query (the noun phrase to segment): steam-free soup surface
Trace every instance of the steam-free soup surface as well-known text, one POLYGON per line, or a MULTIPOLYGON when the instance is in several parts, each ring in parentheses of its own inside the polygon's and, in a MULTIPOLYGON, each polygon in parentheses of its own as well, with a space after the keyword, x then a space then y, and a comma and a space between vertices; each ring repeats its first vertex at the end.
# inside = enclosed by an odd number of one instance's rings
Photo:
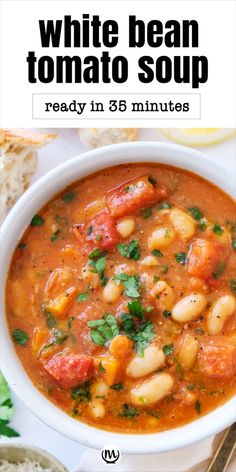
POLYGON ((103 170, 76 183, 54 198, 34 216, 14 253, 8 278, 6 291, 9 328, 18 356, 35 386, 61 409, 79 420, 101 428, 126 433, 141 433, 165 430, 192 421, 228 400, 235 392, 236 366, 236 207, 234 202, 217 188, 193 174, 172 167, 150 164, 119 166, 103 170))

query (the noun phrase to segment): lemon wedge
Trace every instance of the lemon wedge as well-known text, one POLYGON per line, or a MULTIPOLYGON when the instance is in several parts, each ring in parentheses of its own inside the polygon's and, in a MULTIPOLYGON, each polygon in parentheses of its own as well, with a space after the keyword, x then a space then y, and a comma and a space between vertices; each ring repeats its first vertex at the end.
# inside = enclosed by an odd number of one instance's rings
POLYGON ((236 129, 232 128, 222 129, 224 128, 161 128, 160 131, 167 137, 177 142, 187 145, 202 146, 215 144, 226 140, 233 136, 236 132, 236 129))

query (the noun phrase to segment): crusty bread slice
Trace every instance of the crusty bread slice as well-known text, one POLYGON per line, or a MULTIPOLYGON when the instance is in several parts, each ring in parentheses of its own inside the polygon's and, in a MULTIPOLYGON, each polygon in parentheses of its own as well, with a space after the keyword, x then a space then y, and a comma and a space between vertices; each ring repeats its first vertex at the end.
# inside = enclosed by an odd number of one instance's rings
POLYGON ((37 156, 37 149, 46 144, 56 137, 56 135, 50 134, 38 134, 34 132, 18 129, 9 130, 1 129, 0 132, 0 224, 5 216, 7 209, 11 207, 19 197, 26 189, 29 185, 30 179, 36 168, 37 156))

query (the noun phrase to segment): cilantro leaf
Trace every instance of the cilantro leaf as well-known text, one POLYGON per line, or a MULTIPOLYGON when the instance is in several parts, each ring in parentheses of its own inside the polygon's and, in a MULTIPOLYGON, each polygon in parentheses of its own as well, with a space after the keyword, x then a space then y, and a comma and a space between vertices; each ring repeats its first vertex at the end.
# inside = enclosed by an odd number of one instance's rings
POLYGON ((139 412, 138 411, 135 407, 131 406, 126 403, 122 405, 122 409, 120 413, 119 412, 119 416, 129 418, 127 419, 131 419, 137 416, 139 416, 139 412))
POLYGON ((151 252, 152 255, 156 257, 162 257, 163 255, 161 251, 157 249, 153 249, 151 252))
POLYGON ((172 342, 171 344, 165 345, 163 347, 163 351, 165 354, 165 355, 169 356, 173 353, 174 349, 174 346, 172 342))
POLYGON ((188 210, 190 214, 196 221, 200 221, 203 217, 203 215, 201 211, 196 207, 192 207, 188 208, 188 210))
POLYGON ((81 293, 77 295, 77 300, 80 302, 89 300, 88 299, 88 293, 86 292, 82 292, 84 293, 81 293))
POLYGON ((19 329, 15 329, 12 334, 12 336, 15 342, 21 346, 23 346, 28 342, 29 338, 29 337, 24 331, 19 329))
POLYGON ((147 321, 141 326, 140 331, 139 331, 135 334, 133 338, 135 342, 135 346, 134 346, 137 353, 140 357, 143 357, 144 353, 144 349, 149 345, 150 341, 154 339, 157 335, 153 332, 154 328, 154 324, 149 321, 147 321))
POLYGON ((88 381, 85 382, 77 387, 73 388, 71 391, 71 398, 79 402, 87 402, 91 400, 90 385, 88 381))
POLYGON ((18 248, 21 252, 22 251, 25 249, 26 245, 27 244, 22 242, 18 244, 18 248))
POLYGON ((140 295, 138 291, 139 287, 139 277, 137 274, 130 276, 125 273, 120 273, 122 274, 115 275, 114 278, 115 282, 118 283, 121 281, 126 290, 125 291, 126 296, 130 297, 131 298, 138 298, 140 295))
POLYGON ((35 214, 31 220, 30 225, 30 226, 34 227, 38 226, 42 226, 44 224, 45 220, 43 218, 36 214, 36 216, 35 214))
POLYGON ((47 312, 45 313, 46 317, 46 323, 49 328, 51 328, 57 324, 57 321, 53 314, 49 312, 47 312))
POLYGON ((219 224, 215 223, 214 225, 213 223, 212 229, 215 234, 219 235, 219 236, 223 234, 224 230, 223 229, 219 224))
POLYGON ((109 314, 105 315, 104 315, 103 319, 96 320, 90 321, 87 324, 89 328, 92 328, 90 332, 91 338, 92 340, 96 345, 103 346, 107 343, 106 342, 112 339, 119 334, 119 330, 116 319, 115 317, 109 314))
POLYGON ((12 428, 7 425, 7 422, 0 420, 0 436, 3 436, 11 438, 12 437, 18 437, 20 436, 18 432, 17 432, 12 428))
POLYGON ((132 316, 136 316, 141 319, 143 318, 144 314, 144 310, 140 303, 136 300, 134 300, 128 303, 128 308, 129 312, 132 316))
POLYGON ((70 191, 68 192, 62 196, 62 200, 67 203, 70 203, 75 197, 75 193, 74 191, 70 191))
POLYGON ((135 260, 139 260, 140 258, 141 253, 140 252, 140 247, 137 240, 133 240, 128 244, 118 244, 116 245, 117 249, 121 255, 127 258, 135 260))
POLYGON ((116 391, 120 391, 124 389, 124 385, 121 383, 118 383, 111 385, 110 388, 116 391))
POLYGON ((89 254, 89 265, 92 269, 91 270, 99 275, 101 283, 101 286, 105 286, 106 284, 107 279, 105 275, 106 261, 105 251, 101 251, 98 249, 96 249, 89 254))
POLYGON ((140 210, 140 216, 141 216, 145 219, 147 219, 151 217, 152 215, 152 208, 144 208, 140 210))
POLYGON ((180 253, 176 253, 175 256, 177 262, 183 265, 186 263, 187 259, 187 254, 184 252, 178 252, 180 253))
POLYGON ((198 414, 202 413, 201 412, 201 402, 198 400, 200 399, 196 400, 195 404, 195 408, 198 414))

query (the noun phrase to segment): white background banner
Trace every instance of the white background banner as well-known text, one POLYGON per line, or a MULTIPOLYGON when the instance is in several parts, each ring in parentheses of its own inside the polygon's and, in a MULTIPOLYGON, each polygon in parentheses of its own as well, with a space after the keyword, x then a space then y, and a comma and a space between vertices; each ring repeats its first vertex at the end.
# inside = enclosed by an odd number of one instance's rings
MULTIPOLYGON (((188 0, 118 1, 77 1, 63 0, 39 1, 1 0, 1 127, 47 127, 130 126, 147 127, 154 126, 163 127, 236 127, 236 66, 235 1, 228 0, 220 1, 215 0, 195 1, 188 0), (120 54, 128 59, 128 80, 124 83, 102 83, 101 63, 99 67, 100 84, 87 83, 57 84, 55 79, 50 83, 29 83, 27 57, 29 51, 34 51, 37 58, 47 55, 55 59, 59 55, 80 56, 83 63, 83 58, 89 55, 100 57, 103 51, 109 51, 111 59, 120 54), (71 15, 71 19, 81 21, 83 14, 99 15, 101 22, 112 19, 119 24, 119 43, 115 48, 99 47, 73 48, 64 47, 63 34, 59 48, 42 48, 39 27, 39 20, 63 20, 65 15, 71 15), (167 20, 197 20, 199 25, 199 48, 171 48, 164 45, 155 48, 148 45, 138 48, 128 48, 129 14, 148 23, 152 20, 160 20, 164 25, 167 20), (208 57, 209 71, 208 81, 192 89, 192 83, 177 83, 173 80, 163 85, 154 78, 151 83, 140 83, 138 75, 140 71, 138 63, 139 58, 145 55, 152 56, 154 63, 152 67, 155 76, 155 63, 159 56, 191 56, 204 56, 208 57), (65 109, 74 99, 77 104, 86 103, 82 113, 65 109), (94 94, 95 99, 104 105, 104 111, 92 111, 89 107, 94 94), (109 100, 117 101, 118 110, 111 111, 109 100), (119 108, 119 100, 126 100, 126 109, 122 112, 119 108), (134 101, 142 104, 140 110, 131 111, 134 101), (170 110, 170 102, 176 106, 176 102, 180 103, 179 109, 170 110), (183 112, 183 105, 186 101, 190 104, 188 111, 183 112), (150 103, 156 103, 155 110, 148 110, 150 103), (52 104, 46 112, 45 102, 52 104), (64 103, 64 111, 60 106, 64 103)), ((36 75, 39 62, 35 62, 36 75)), ((190 78, 193 71, 190 66, 190 78)))

